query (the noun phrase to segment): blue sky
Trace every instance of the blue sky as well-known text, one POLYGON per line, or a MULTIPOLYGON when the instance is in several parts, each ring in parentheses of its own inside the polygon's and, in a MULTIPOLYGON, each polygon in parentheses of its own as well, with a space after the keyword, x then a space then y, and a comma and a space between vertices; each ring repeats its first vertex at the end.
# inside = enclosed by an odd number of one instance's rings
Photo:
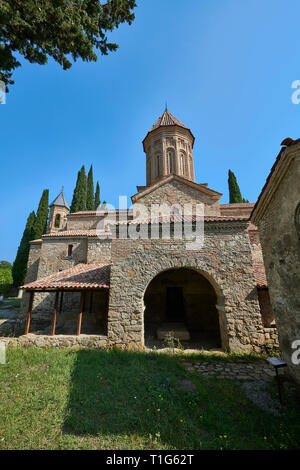
POLYGON ((78 170, 82 165, 94 167, 94 178, 100 180, 101 198, 117 206, 119 195, 133 195, 137 185, 145 184, 145 158, 141 143, 149 129, 162 113, 167 99, 169 111, 191 129, 196 138, 194 149, 195 171, 197 181, 223 193, 221 203, 228 202, 228 168, 234 171, 244 197, 255 202, 285 137, 300 138, 300 106, 292 103, 292 81, 300 79, 299 23, 300 5, 299 0, 160 0, 137 0, 136 19, 130 27, 126 23, 108 37, 120 45, 118 51, 91 63, 76 62, 68 72, 50 60, 47 66, 32 65, 22 60, 22 66, 14 73, 15 85, 11 86, 5 105, 0 105, 0 130, 1 182, 0 189, 1 229, 0 258, 13 262, 29 211, 36 210, 43 189, 49 188, 51 201, 55 198, 64 184, 66 198, 70 204, 78 170))

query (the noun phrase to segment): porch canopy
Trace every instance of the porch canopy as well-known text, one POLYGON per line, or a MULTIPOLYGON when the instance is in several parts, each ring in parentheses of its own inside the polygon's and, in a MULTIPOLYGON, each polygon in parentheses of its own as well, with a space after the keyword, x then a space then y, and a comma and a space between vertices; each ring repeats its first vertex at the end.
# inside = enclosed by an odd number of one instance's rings
POLYGON ((29 333, 34 295, 35 292, 54 292, 56 293, 52 319, 52 323, 51 336, 55 335, 57 309, 59 293, 61 293, 60 304, 60 312, 62 308, 63 296, 64 292, 81 292, 79 313, 78 316, 77 335, 80 335, 81 327, 82 315, 86 292, 90 291, 91 293, 97 290, 109 289, 110 283, 110 265, 97 265, 79 264, 71 268, 57 272, 47 277, 26 284, 22 287, 25 291, 30 293, 29 305, 25 330, 25 335, 29 333))

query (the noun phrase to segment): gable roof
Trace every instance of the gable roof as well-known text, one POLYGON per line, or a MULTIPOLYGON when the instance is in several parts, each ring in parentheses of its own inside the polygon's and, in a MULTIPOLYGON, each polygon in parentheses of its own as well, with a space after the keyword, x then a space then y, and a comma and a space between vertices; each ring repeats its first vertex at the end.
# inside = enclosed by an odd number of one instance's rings
POLYGON ((216 191, 208 188, 206 184, 199 184, 194 182, 175 174, 171 174, 162 178, 150 186, 147 186, 142 190, 137 193, 131 197, 132 203, 150 193, 164 185, 169 183, 173 181, 177 181, 203 193, 209 196, 213 199, 218 200, 222 197, 222 193, 216 191))

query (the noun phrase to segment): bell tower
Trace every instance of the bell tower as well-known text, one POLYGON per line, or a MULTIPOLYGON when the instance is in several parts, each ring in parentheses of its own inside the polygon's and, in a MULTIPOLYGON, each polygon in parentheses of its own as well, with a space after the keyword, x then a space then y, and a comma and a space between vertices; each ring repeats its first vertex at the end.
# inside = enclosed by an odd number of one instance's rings
POLYGON ((48 225, 47 229, 47 233, 63 230, 66 225, 66 217, 70 209, 67 203, 63 191, 63 187, 61 191, 56 198, 50 205, 50 212, 48 225))
POLYGON ((161 179, 171 174, 175 174, 190 181, 195 181, 194 170, 193 153, 194 137, 191 131, 168 111, 167 106, 164 112, 152 127, 143 141, 143 148, 146 155, 146 185, 149 186, 155 183, 161 179))

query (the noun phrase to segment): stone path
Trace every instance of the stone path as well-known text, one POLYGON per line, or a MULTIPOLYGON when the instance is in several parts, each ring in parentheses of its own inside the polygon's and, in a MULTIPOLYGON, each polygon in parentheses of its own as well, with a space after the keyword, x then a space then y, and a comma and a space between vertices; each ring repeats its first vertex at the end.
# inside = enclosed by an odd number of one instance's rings
POLYGON ((208 362, 198 362, 192 363, 188 362, 184 362, 184 364, 189 371, 194 372, 199 372, 205 376, 212 377, 225 378, 235 380, 269 380, 275 376, 274 368, 263 361, 259 362, 251 363, 225 363, 216 362, 212 363, 208 362))

